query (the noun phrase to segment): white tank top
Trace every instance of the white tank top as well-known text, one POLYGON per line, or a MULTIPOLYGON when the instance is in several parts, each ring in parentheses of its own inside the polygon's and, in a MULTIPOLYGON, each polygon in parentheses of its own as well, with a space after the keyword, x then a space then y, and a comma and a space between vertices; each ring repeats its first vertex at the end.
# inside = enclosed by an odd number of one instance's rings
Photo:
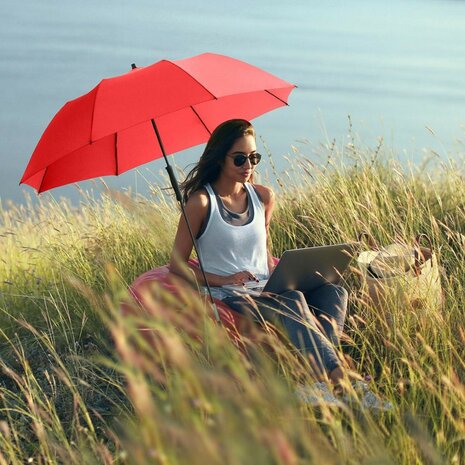
POLYGON ((246 270, 256 275, 258 279, 266 279, 269 275, 267 259, 265 216, 265 210, 254 189, 248 182, 244 184, 249 195, 248 197, 253 204, 248 206, 253 210, 253 220, 247 224, 239 226, 235 226, 226 222, 221 215, 214 192, 209 184, 205 185, 210 200, 210 214, 204 231, 197 240, 200 255, 205 271, 223 276, 230 275, 246 270))

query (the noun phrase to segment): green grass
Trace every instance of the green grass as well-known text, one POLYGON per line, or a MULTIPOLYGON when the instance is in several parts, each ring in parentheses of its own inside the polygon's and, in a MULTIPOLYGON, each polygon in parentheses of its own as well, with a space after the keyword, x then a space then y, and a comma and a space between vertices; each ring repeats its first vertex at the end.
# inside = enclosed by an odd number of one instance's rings
POLYGON ((400 241, 409 243, 417 233, 428 233, 440 260, 445 305, 441 310, 424 308, 420 315, 407 307, 372 308, 361 296, 359 275, 347 276, 351 304, 342 351, 351 356, 359 373, 373 376, 373 389, 394 405, 393 412, 377 416, 355 407, 338 411, 325 406, 317 410, 299 402, 293 392, 297 378, 313 382, 307 362, 293 355, 286 342, 271 331, 257 330, 243 338, 241 351, 231 341, 225 329, 216 325, 204 300, 187 290, 177 299, 155 286, 144 309, 134 307, 134 317, 120 315, 119 303, 127 297, 126 287, 138 274, 168 261, 178 215, 177 206, 154 188, 151 198, 106 193, 99 201, 84 193, 79 210, 64 201, 42 201, 37 205, 14 206, 0 213, 0 464, 46 463, 191 464, 382 464, 465 463, 465 331, 463 323, 465 275, 465 185, 460 163, 434 161, 414 168, 403 167, 381 148, 358 148, 354 141, 345 147, 321 146, 311 160, 295 152, 287 172, 276 174, 278 203, 271 229, 273 253, 278 256, 284 249, 354 240, 361 231, 368 231, 380 245, 400 241))

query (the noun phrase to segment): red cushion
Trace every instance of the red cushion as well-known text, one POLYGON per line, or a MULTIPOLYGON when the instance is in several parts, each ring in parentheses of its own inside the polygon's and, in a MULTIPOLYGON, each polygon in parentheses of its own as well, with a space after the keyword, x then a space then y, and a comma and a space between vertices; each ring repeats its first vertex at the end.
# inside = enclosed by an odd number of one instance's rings
MULTIPOLYGON (((137 302, 143 305, 143 299, 138 291, 141 286, 149 282, 155 281, 160 284, 163 288, 175 294, 177 293, 177 288, 169 278, 169 266, 165 265, 160 267, 149 270, 136 278, 129 288, 131 294, 137 302)), ((233 339, 237 341, 240 330, 246 326, 246 318, 233 310, 220 300, 214 299, 222 324, 227 328, 229 333, 233 339)), ((198 266, 198 260, 189 260, 190 265, 198 266)), ((127 307, 122 304, 122 312, 127 311, 127 307)), ((212 318, 215 318, 212 308, 210 314, 212 318)), ((280 259, 274 258, 276 264, 280 259)))

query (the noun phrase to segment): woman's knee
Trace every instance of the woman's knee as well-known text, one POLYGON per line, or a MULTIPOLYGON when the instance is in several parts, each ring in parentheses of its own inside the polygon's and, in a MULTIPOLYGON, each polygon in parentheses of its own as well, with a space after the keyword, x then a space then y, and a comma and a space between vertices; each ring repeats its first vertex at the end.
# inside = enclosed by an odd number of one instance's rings
POLYGON ((344 321, 347 312, 348 304, 348 291, 341 286, 337 285, 333 285, 331 291, 333 293, 329 300, 333 303, 331 304, 328 309, 329 316, 333 318, 340 324, 344 321))
POLYGON ((340 310, 345 312, 348 304, 348 291, 343 287, 339 285, 329 284, 322 287, 321 292, 325 295, 321 295, 327 303, 334 303, 340 310))
POLYGON ((333 285, 334 289, 334 291, 338 297, 343 308, 346 308, 348 303, 348 292, 344 287, 337 285, 333 285))
POLYGON ((297 313, 303 315, 309 311, 305 296, 301 291, 295 290, 286 291, 280 295, 281 299, 280 299, 284 306, 288 308, 292 313, 297 313))
POLYGON ((303 299, 304 297, 304 293, 298 290, 287 290, 281 294, 281 296, 296 300, 303 299))
POLYGON ((281 294, 281 297, 286 300, 297 302, 302 305, 306 304, 305 296, 304 293, 298 290, 288 290, 281 294))

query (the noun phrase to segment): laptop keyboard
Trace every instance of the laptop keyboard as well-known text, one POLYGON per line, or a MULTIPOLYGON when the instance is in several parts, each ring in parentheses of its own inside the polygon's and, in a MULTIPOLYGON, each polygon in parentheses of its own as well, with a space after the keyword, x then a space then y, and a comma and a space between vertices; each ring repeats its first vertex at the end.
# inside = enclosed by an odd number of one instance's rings
POLYGON ((226 288, 231 290, 242 291, 242 292, 246 291, 250 291, 261 292, 265 286, 268 280, 266 279, 258 282, 256 281, 249 281, 247 282, 243 285, 225 285, 221 287, 226 288))

